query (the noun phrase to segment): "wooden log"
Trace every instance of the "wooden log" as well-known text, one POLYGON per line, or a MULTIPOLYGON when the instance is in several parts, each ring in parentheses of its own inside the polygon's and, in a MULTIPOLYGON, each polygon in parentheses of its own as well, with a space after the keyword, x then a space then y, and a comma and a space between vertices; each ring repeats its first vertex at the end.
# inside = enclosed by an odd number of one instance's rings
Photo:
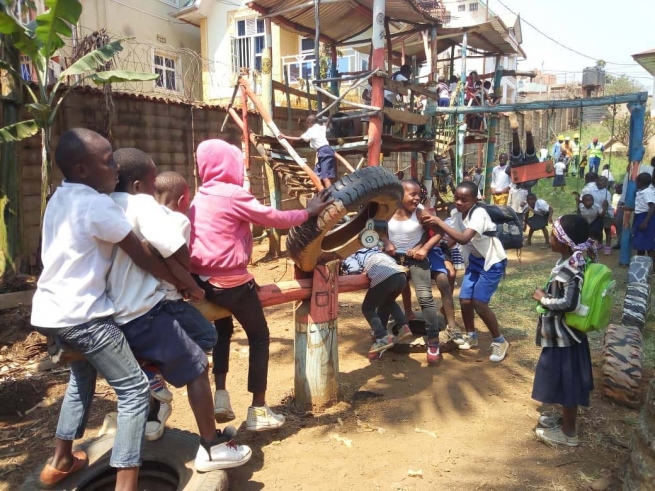
POLYGON ((339 368, 338 361, 338 337, 337 328, 339 283, 338 278, 339 260, 315 267, 312 283, 312 295, 310 300, 304 300, 297 304, 294 311, 295 333, 295 373, 294 382, 296 406, 303 409, 321 409, 331 406, 337 401, 339 368))
POLYGON ((428 116, 401 110, 394 109, 385 107, 383 111, 389 118, 395 122, 399 123, 417 125, 421 125, 426 124, 428 120, 428 116))
POLYGON ((280 82, 273 80, 273 89, 279 91, 283 92, 300 97, 309 99, 311 101, 316 101, 317 96, 312 94, 308 92, 303 92, 302 90, 296 89, 280 82))
POLYGON ((28 290, 26 291, 22 291, 10 293, 2 294, 0 296, 0 311, 1 311, 21 306, 31 305, 33 296, 36 290, 28 290))

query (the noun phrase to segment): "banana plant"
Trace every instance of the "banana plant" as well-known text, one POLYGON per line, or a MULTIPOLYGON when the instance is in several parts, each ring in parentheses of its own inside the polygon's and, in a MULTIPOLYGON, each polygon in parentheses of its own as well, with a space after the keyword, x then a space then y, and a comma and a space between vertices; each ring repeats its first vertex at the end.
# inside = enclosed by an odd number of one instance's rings
POLYGON ((72 26, 76 25, 82 12, 82 3, 78 0, 45 0, 46 11, 27 24, 23 23, 13 12, 9 0, 0 0, 0 32, 24 55, 30 58, 36 73, 36 83, 32 85, 23 80, 15 68, 1 59, 0 70, 5 70, 12 74, 22 85, 31 100, 25 106, 32 119, 15 123, 0 129, 0 144, 25 139, 40 132, 42 146, 41 179, 41 220, 45 209, 46 200, 51 191, 51 161, 50 142, 51 130, 58 111, 67 95, 76 87, 91 82, 100 85, 115 83, 141 81, 151 81, 158 78, 158 74, 118 70, 104 70, 105 65, 122 50, 121 40, 113 41, 91 52, 79 59, 59 75, 53 83, 48 78, 49 61, 72 35, 72 26))

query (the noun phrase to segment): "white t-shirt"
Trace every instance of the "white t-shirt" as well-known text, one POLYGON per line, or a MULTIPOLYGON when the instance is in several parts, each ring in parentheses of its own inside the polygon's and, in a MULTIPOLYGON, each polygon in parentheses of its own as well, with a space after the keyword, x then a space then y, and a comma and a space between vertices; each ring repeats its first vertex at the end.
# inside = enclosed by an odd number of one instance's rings
MULTIPOLYGON (((160 289, 160 280, 156 278, 136 265, 128 255, 118 248, 107 280, 108 294, 116 308, 115 319, 120 326, 145 314, 165 297, 165 292, 160 289)), ((177 231, 175 223, 152 196, 143 194, 133 195, 121 192, 111 193, 111 198, 123 209, 132 227, 132 231, 142 240, 146 241, 166 259, 186 244, 184 237, 177 231)))
POLYGON ((328 129, 323 125, 316 123, 309 128, 308 128, 306 132, 301 135, 302 139, 309 142, 311 148, 317 150, 322 147, 329 145, 326 135, 328 129))
POLYGON ((649 211, 649 203, 655 203, 655 191, 651 187, 641 190, 637 190, 635 202, 635 214, 645 213, 649 211))
MULTIPOLYGON (((180 234, 184 237, 187 247, 190 243, 191 223, 188 217, 181 213, 172 211, 168 208, 162 205, 162 209, 166 212, 170 220, 169 225, 171 225, 171 234, 180 234)), ((161 281, 159 290, 165 292, 165 299, 171 301, 183 299, 183 297, 175 286, 165 281, 161 281)))
MULTIPOLYGON (((392 91, 385 90, 384 93, 384 98, 388 100, 390 102, 395 103, 396 101, 396 93, 392 91)), ((392 77, 392 80, 399 81, 408 81, 408 78, 407 78, 403 75, 399 73, 392 77)))
MULTIPOLYGON (((654 167, 648 164, 640 164, 639 169, 636 175, 643 173, 649 173, 652 177, 653 173, 654 167)), ((627 190, 628 186, 629 177, 629 173, 625 173, 622 191, 620 202, 625 204, 625 194, 627 190)))
POLYGON ((507 165, 503 166, 499 165, 493 168, 492 174, 492 178, 491 187, 493 191, 501 191, 506 188, 510 186, 511 182, 510 176, 506 172, 507 165))
POLYGON ((607 178, 609 182, 615 181, 614 177, 610 170, 608 169, 603 169, 600 175, 607 178))
POLYGON ((580 193, 581 197, 587 194, 592 195, 594 199, 594 203, 598 205, 602 211, 602 207, 604 200, 608 201, 607 216, 612 217, 614 216, 614 208, 612 204, 612 195, 607 188, 599 189, 595 183, 589 183, 583 187, 580 193))
POLYGON ((555 175, 564 175, 566 167, 566 165, 562 162, 556 162, 554 166, 555 171, 555 175))
POLYGON ((95 319, 113 315, 115 311, 113 303, 106 293, 106 275, 112 263, 112 254, 116 243, 120 242, 128 235, 132 228, 121 208, 115 205, 109 196, 99 193, 88 186, 64 181, 52 196, 46 208, 43 225, 42 246, 42 257, 44 268, 38 281, 32 307, 31 322, 34 326, 46 328, 61 328, 79 325, 95 319))
POLYGON ((527 205, 526 201, 528 193, 527 189, 518 188, 513 182, 510 187, 508 202, 508 206, 518 213, 522 213, 526 210, 527 205))
POLYGON ((501 243, 497 237, 491 237, 484 235, 484 232, 496 231, 496 226, 491 219, 486 211, 482 207, 477 207, 471 211, 465 219, 462 218, 462 214, 455 209, 451 212, 452 224, 453 228, 462 232, 467 229, 473 229, 476 233, 469 243, 465 245, 461 245, 461 250, 464 262, 468 262, 468 258, 471 253, 478 256, 484 257, 485 261, 484 270, 488 271, 493 265, 498 263, 507 258, 507 256, 501 243))
POLYGON ((595 201, 591 208, 587 208, 581 203, 579 204, 579 208, 581 216, 590 224, 599 217, 599 216, 602 211, 602 209, 595 201))
POLYGON ((537 199, 534 208, 530 208, 527 204, 528 209, 532 212, 536 214, 542 215, 546 215, 549 213, 550 209, 549 205, 545 200, 541 199, 537 199))

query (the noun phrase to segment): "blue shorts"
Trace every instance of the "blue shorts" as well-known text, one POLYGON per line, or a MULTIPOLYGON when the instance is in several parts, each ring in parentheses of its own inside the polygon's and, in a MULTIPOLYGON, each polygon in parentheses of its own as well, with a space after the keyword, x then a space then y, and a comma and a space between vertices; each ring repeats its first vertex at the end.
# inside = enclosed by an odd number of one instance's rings
POLYGON ((120 326, 135 357, 150 362, 158 368, 166 381, 176 387, 183 387, 197 378, 205 371, 208 365, 207 357, 200 347, 186 333, 177 317, 168 312, 164 302, 160 302, 148 312, 140 317, 120 326))
POLYGON ((217 333, 213 324, 209 321, 192 305, 181 299, 170 301, 164 301, 163 308, 170 314, 177 318, 186 334, 206 353, 211 351, 216 343, 217 339, 217 333))
POLYGON ((492 296, 497 289, 500 282, 504 275, 507 262, 506 259, 493 265, 488 271, 484 271, 484 259, 469 255, 469 263, 466 268, 460 291, 459 298, 467 300, 472 299, 488 304, 492 296))
POLYGON ((447 275, 448 271, 445 265, 445 256, 442 250, 439 246, 434 246, 428 253, 427 257, 430 262, 430 268, 431 272, 443 273, 447 275))
POLYGON ((317 175, 320 179, 336 179, 337 175, 336 168, 336 159, 334 151, 329 145, 321 146, 317 151, 317 163, 314 170, 317 175))

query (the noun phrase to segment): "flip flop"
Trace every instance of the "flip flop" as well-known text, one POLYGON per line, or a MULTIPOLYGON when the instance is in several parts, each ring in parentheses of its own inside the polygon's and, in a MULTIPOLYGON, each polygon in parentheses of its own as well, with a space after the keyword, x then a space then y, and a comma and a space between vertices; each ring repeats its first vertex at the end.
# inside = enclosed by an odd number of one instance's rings
POLYGON ((88 458, 85 452, 81 451, 75 451, 73 454, 73 462, 68 471, 62 471, 58 470, 49 464, 48 463, 40 474, 39 483, 41 489, 50 489, 63 480, 84 468, 88 462, 88 458))

